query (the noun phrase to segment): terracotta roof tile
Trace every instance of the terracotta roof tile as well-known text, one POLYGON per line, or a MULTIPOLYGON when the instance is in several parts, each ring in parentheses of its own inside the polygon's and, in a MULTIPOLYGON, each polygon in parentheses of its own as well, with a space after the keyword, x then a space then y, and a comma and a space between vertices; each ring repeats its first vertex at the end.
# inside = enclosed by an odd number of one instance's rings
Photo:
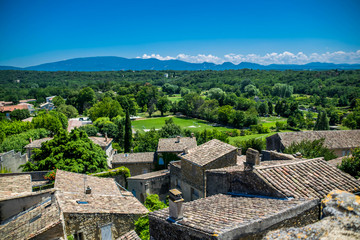
MULTIPOLYGON (((39 235, 49 229, 58 226, 61 222, 60 211, 56 203, 51 201, 50 197, 43 202, 36 206, 16 216, 4 224, 0 225, 0 239, 30 239, 39 235)), ((58 232, 58 237, 63 237, 62 226, 58 232)))
POLYGON ((311 141, 323 138, 326 138, 324 143, 328 148, 335 149, 360 147, 360 130, 340 130, 338 131, 315 131, 295 132, 291 132, 277 133, 281 140, 282 144, 286 147, 290 146, 292 142, 300 142, 303 140, 309 140, 311 141))
POLYGON ((159 170, 161 171, 157 171, 144 174, 138 175, 128 178, 128 180, 141 179, 149 179, 158 177, 162 176, 169 175, 169 170, 159 170))
POLYGON ((134 230, 131 231, 123 235, 119 238, 116 240, 141 240, 141 239, 134 230))
POLYGON ((57 170, 55 184, 55 189, 60 190, 56 194, 60 207, 63 212, 72 213, 117 213, 140 214, 146 214, 148 211, 130 192, 120 189, 112 178, 101 178, 87 175, 68 172, 60 170, 57 170), (85 194, 85 189, 89 186, 91 189, 91 194, 85 194), (76 201, 84 202, 86 204, 80 204, 76 201))
MULTIPOLYGON (((292 199, 293 200, 285 200, 265 198, 255 198, 227 195, 219 194, 213 196, 185 203, 184 204, 184 210, 183 219, 178 221, 177 224, 182 227, 193 229, 210 234, 216 233, 220 235, 225 232, 248 225, 252 223, 272 218, 276 221, 282 221, 278 219, 284 211, 299 206, 305 206, 311 204, 316 205, 313 201, 292 199)), ((164 221, 169 217, 169 209, 168 208, 150 213, 148 216, 160 219, 164 221)))
POLYGON ((32 191, 32 186, 30 173, 25 175, 3 176, 0 177, 0 200, 6 199, 7 198, 11 198, 17 196, 25 195, 31 193, 32 191))
POLYGON ((183 154, 179 155, 181 158, 194 163, 198 165, 203 166, 215 160, 224 155, 233 151, 237 150, 237 148, 229 144, 228 144, 216 139, 207 142, 201 145, 196 147, 189 150, 187 154, 183 154))
POLYGON ((115 163, 145 163, 143 162, 152 163, 154 160, 154 152, 142 152, 140 153, 120 153, 113 156, 113 158, 112 162, 115 163))
POLYGON ((185 147, 186 148, 189 149, 193 148, 197 146, 196 138, 194 137, 181 137, 180 140, 180 142, 178 142, 177 138, 165 138, 159 139, 158 147, 157 148, 157 152, 175 152, 179 153, 183 151, 185 147))
POLYGON ((255 168, 254 172, 259 176, 267 181, 269 185, 287 197, 304 198, 322 198, 329 192, 334 189, 346 190, 352 192, 360 190, 360 182, 354 178, 321 159, 312 159, 310 160, 306 160, 290 163, 263 167, 261 166, 255 168))

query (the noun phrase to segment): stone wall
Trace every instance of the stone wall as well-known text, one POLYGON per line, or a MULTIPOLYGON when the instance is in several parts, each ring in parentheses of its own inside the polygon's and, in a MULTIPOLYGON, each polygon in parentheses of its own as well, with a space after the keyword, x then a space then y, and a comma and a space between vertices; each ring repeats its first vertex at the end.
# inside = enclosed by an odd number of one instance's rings
POLYGON ((141 215, 136 215, 105 213, 86 213, 82 214, 76 213, 64 213, 64 218, 66 233, 67 236, 78 233, 82 233, 85 240, 86 239, 101 239, 101 227, 111 224, 112 239, 118 238, 122 235, 129 231, 134 229, 134 223, 141 215))
POLYGON ((42 181, 47 180, 43 177, 50 171, 35 171, 33 172, 24 172, 14 173, 10 173, 0 174, 0 178, 2 176, 8 176, 25 175, 31 175, 31 181, 42 181))
POLYGON ((14 149, 13 151, 12 149, 11 151, 4 153, 0 156, 0 168, 5 168, 13 173, 18 173, 22 171, 20 167, 20 165, 22 165, 26 163, 28 159, 26 154, 23 154, 23 155, 19 152, 15 153, 14 149))
POLYGON ((227 192, 246 194, 259 195, 283 198, 284 196, 264 182, 261 178, 252 171, 242 171, 224 172, 218 171, 220 172, 206 172, 207 188, 207 196, 214 195, 220 193, 229 193, 227 192))
POLYGON ((120 163, 112 163, 112 167, 115 168, 123 166, 129 169, 130 171, 131 176, 135 176, 143 174, 148 173, 154 170, 154 164, 152 163, 146 162, 144 163, 120 163))
POLYGON ((283 147, 281 143, 281 140, 278 134, 276 134, 266 138, 266 150, 275 150, 279 152, 283 150, 283 147))
POLYGON ((19 213, 28 209, 41 202, 45 200, 46 198, 51 197, 53 190, 44 190, 46 191, 34 193, 24 196, 0 201, 0 222, 1 222, 19 213))
POLYGON ((169 240, 179 240, 177 239, 186 240, 190 240, 215 239, 217 238, 213 238, 210 234, 207 234, 203 232, 199 232, 192 229, 182 227, 181 225, 173 224, 167 221, 162 220, 149 215, 149 225, 150 239, 156 240, 160 240, 164 239, 169 240))
POLYGON ((147 194, 156 194, 160 197, 158 198, 162 201, 165 201, 168 195, 169 190, 170 186, 170 173, 149 179, 133 179, 129 178, 128 181, 128 187, 129 191, 131 191, 140 202, 144 203, 144 202, 146 198, 147 194))
POLYGON ((233 166, 236 165, 237 157, 237 149, 235 149, 235 150, 229 153, 225 154, 219 158, 211 162, 204 166, 199 166, 190 162, 186 160, 181 160, 182 182, 186 182, 195 188, 200 190, 201 191, 205 191, 206 186, 205 185, 206 180, 204 175, 206 170, 213 169, 221 168, 229 166, 233 166))

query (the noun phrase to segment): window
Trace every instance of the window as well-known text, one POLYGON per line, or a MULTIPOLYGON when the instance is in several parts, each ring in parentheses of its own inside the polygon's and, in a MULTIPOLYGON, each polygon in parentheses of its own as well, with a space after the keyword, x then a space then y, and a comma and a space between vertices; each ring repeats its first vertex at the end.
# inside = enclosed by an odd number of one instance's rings
POLYGON ((159 165, 164 165, 164 161, 162 157, 160 157, 159 160, 159 165))
POLYGON ((101 239, 104 240, 112 240, 112 236, 111 227, 112 224, 107 224, 109 225, 106 225, 102 227, 101 228, 101 239))
POLYGON ((74 236, 74 240, 83 240, 84 238, 83 239, 83 234, 81 231, 80 233, 76 233, 72 236, 74 236))
POLYGON ((148 169, 144 168, 143 170, 142 168, 142 174, 144 174, 148 173, 148 169))
POLYGON ((345 156, 346 155, 346 151, 344 149, 342 152, 342 156, 345 156))
POLYGON ((135 198, 136 196, 136 190, 134 189, 132 189, 132 193, 135 198))

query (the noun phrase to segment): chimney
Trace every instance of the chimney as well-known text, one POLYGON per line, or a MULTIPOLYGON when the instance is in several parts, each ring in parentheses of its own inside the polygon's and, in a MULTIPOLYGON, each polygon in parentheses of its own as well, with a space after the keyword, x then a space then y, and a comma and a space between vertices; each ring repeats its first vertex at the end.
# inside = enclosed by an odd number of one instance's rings
POLYGON ((106 132, 105 134, 105 142, 109 141, 108 140, 108 137, 106 132))
POLYGON ((191 138, 194 138, 194 133, 191 133, 191 138))
POLYGON ((177 221, 182 219, 183 217, 184 208, 183 204, 184 200, 182 197, 182 193, 179 190, 175 189, 171 189, 169 192, 169 216, 172 220, 177 221))
POLYGON ((240 157, 242 154, 242 149, 240 148, 237 149, 237 153, 240 157))
POLYGON ((302 158, 302 154, 299 152, 298 152, 292 156, 296 157, 295 158, 301 159, 302 158))
POLYGON ((246 171, 247 170, 252 170, 254 166, 259 165, 260 165, 260 155, 258 151, 254 149, 250 148, 248 148, 248 150, 246 152, 246 162, 244 163, 246 171))
POLYGON ((31 136, 29 139, 30 144, 31 143, 33 142, 31 136))
POLYGON ((186 146, 183 150, 184 154, 188 154, 188 148, 186 146))
POLYGON ((85 194, 91 194, 91 188, 88 186, 85 191, 85 194))
POLYGON ((180 136, 177 136, 177 143, 180 143, 180 136))

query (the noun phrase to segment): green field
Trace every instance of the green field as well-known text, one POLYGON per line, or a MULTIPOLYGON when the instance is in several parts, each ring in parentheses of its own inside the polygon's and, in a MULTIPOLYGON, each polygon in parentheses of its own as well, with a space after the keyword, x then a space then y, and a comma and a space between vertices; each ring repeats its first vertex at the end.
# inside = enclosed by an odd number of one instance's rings
POLYGON ((173 96, 172 97, 168 97, 168 99, 172 102, 180 102, 178 101, 182 100, 182 98, 180 94, 173 94, 173 96))
POLYGON ((263 126, 271 128, 272 127, 276 128, 276 122, 282 122, 286 123, 287 119, 282 117, 270 116, 272 117, 260 117, 259 120, 259 124, 260 122, 263 126))
POLYGON ((165 120, 170 119, 168 118, 173 118, 174 123, 180 126, 181 128, 188 129, 195 131, 200 131, 206 129, 216 129, 221 131, 228 130, 229 130, 229 128, 223 127, 213 126, 208 122, 203 120, 191 118, 179 117, 160 117, 158 118, 152 118, 132 121, 132 126, 134 130, 138 130, 142 132, 149 130, 152 128, 159 129, 165 124, 165 120))

